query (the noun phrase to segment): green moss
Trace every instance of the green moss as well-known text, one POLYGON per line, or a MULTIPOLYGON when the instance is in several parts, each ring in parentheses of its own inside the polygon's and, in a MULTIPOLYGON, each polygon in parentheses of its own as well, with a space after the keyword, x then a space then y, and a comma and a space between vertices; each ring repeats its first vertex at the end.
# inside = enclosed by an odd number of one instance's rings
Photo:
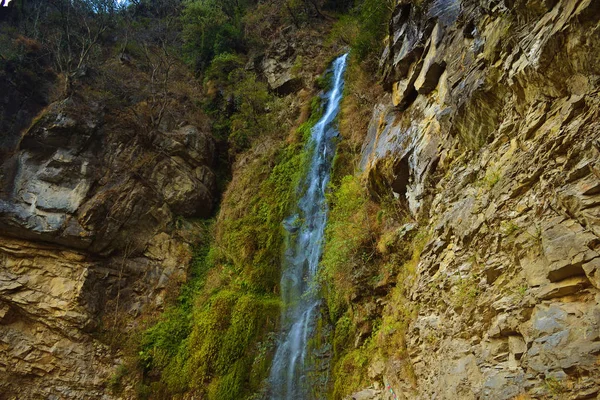
POLYGON ((353 348, 356 333, 354 316, 351 306, 351 299, 357 285, 355 281, 354 271, 367 263, 373 248, 373 236, 367 191, 358 177, 351 175, 343 177, 338 185, 333 186, 328 198, 330 205, 330 213, 326 230, 326 239, 320 272, 323 293, 329 313, 328 317, 334 327, 330 342, 333 348, 332 373, 332 394, 334 399, 342 398, 346 395, 366 384, 366 370, 369 358, 369 351, 366 346, 372 346, 371 341, 358 350, 353 348))
POLYGON ((282 222, 301 193, 300 183, 305 174, 311 150, 306 144, 313 126, 320 116, 320 100, 314 100, 311 119, 298 130, 295 139, 286 144, 283 140, 275 141, 270 149, 253 160, 235 177, 225 195, 220 213, 213 233, 206 235, 214 237, 213 242, 197 250, 190 273, 191 279, 182 289, 177 304, 169 308, 158 323, 146 331, 143 336, 139 358, 149 376, 160 375, 160 381, 151 383, 152 391, 166 397, 191 390, 210 399, 223 400, 245 398, 259 391, 268 374, 274 349, 273 332, 277 331, 281 310, 279 295, 280 267, 285 235, 282 222))
POLYGON ((334 187, 330 196, 331 207, 321 272, 324 283, 323 290, 329 310, 329 315, 335 326, 331 344, 333 348, 332 399, 340 399, 370 384, 367 368, 375 358, 394 359, 402 364, 403 373, 410 379, 411 364, 405 361, 405 330, 414 313, 404 296, 404 286, 414 274, 422 252, 430 238, 429 232, 423 229, 409 231, 399 237, 399 224, 406 224, 406 214, 398 209, 398 204, 384 204, 376 207, 369 199, 367 190, 357 176, 345 176, 338 185, 334 187), (358 308, 352 304, 352 294, 360 285, 361 295, 385 279, 397 279, 398 284, 388 295, 384 313, 366 318, 360 314, 360 302, 358 308), (356 328, 360 324, 371 324, 372 334, 359 349, 355 348, 357 335, 356 328), (368 270, 368 274, 361 278, 361 274, 368 270))
POLYGON ((241 210, 225 217, 221 222, 221 231, 219 236, 221 261, 232 266, 237 285, 257 293, 272 293, 276 291, 280 276, 281 253, 284 235, 281 223, 286 216, 296 198, 296 190, 306 167, 307 156, 302 143, 288 145, 274 154, 275 164, 267 175, 263 169, 267 167, 270 160, 264 160, 265 164, 259 163, 251 174, 253 183, 259 190, 242 203, 230 205, 235 208, 244 208, 248 211, 241 210))
POLYGON ((368 243, 371 236, 367 209, 368 197, 365 189, 357 177, 349 175, 343 178, 339 186, 334 187, 328 198, 332 206, 326 231, 326 240, 320 274, 326 285, 325 292, 332 319, 334 323, 344 310, 343 302, 340 296, 349 297, 352 292, 351 266, 363 257, 365 247, 368 243))
POLYGON ((339 318, 335 326, 335 331, 333 344, 334 354, 334 358, 338 359, 340 356, 349 345, 351 340, 354 335, 354 326, 350 317, 347 314, 340 318, 339 318))
POLYGON ((114 374, 110 378, 108 382, 108 386, 111 391, 111 393, 116 394, 120 394, 123 388, 122 385, 124 377, 128 375, 129 371, 126 365, 122 364, 118 366, 118 367, 114 374))
POLYGON ((453 302, 456 307, 471 307, 476 305, 476 300, 480 292, 478 285, 478 281, 479 277, 473 273, 466 278, 459 277, 458 281, 454 285, 454 291, 452 297, 453 302))
POLYGON ((489 190, 493 189, 500 180, 502 177, 500 170, 491 168, 487 170, 485 175, 483 179, 479 182, 479 186, 485 189, 489 190))
MULTIPOLYGON (((142 335, 140 346, 139 358, 145 368, 149 369, 154 368, 162 369, 167 367, 175 356, 181 351, 181 344, 190 335, 192 324, 192 312, 193 304, 196 294, 202 289, 207 272, 211 267, 211 254, 209 244, 204 244, 195 249, 189 273, 190 280, 181 288, 179 296, 174 304, 167 308, 161 319, 154 325, 145 331, 142 335)), ((204 234, 208 235, 211 229, 209 222, 204 225, 204 234)))
POLYGON ((334 370, 334 382, 332 395, 333 399, 342 399, 347 395, 356 391, 369 385, 367 378, 366 380, 368 366, 370 358, 370 346, 364 346, 361 348, 347 352, 337 364, 334 370))
MULTIPOLYGON (((260 381, 251 379, 251 367, 260 352, 257 339, 265 337, 267 333, 276 329, 280 312, 279 299, 274 296, 265 297, 252 294, 244 294, 234 291, 224 290, 218 292, 195 318, 194 328, 190 337, 190 357, 184 369, 192 371, 191 388, 201 390, 209 383, 208 398, 223 399, 237 399, 243 394, 247 395, 259 389, 260 381)), ((266 371, 262 371, 261 377, 266 377, 266 371)))
POLYGON ((513 221, 502 221, 500 226, 501 230, 501 231, 504 235, 509 236, 513 234, 521 231, 521 227, 513 221))

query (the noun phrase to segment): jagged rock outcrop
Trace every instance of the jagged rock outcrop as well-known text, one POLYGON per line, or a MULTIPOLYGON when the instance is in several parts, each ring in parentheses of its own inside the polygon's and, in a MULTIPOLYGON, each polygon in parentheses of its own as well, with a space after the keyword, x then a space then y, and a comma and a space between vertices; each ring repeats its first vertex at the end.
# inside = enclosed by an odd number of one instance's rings
POLYGON ((290 41, 284 36, 272 43, 262 61, 261 66, 263 72, 271 89, 281 94, 288 94, 297 91, 304 86, 302 79, 294 69, 294 64, 297 58, 296 45, 295 41, 290 41))
POLYGON ((394 11, 389 40, 381 62, 386 87, 392 92, 375 108, 363 152, 362 167, 368 177, 369 187, 374 196, 390 193, 406 197, 410 211, 430 240, 423 250, 415 275, 404 282, 409 309, 415 312, 406 330, 406 358, 386 359, 381 373, 399 399, 482 399, 543 398, 586 399, 600 396, 600 303, 598 272, 600 264, 600 79, 600 2, 590 0, 516 1, 435 0, 422 2, 401 1, 394 11), (416 385, 405 374, 407 364, 414 373, 416 385))
POLYGON ((106 386, 118 360, 113 360, 105 344, 113 339, 96 340, 93 332, 122 334, 139 314, 161 308, 167 286, 184 280, 190 258, 193 226, 177 220, 177 216, 208 216, 215 202, 216 181, 214 172, 215 143, 212 137, 196 126, 186 125, 165 132, 160 129, 149 131, 118 126, 107 114, 112 112, 102 104, 82 97, 74 96, 50 105, 39 115, 1 165, 0 212, 0 393, 21 398, 100 398, 110 396, 106 386))
POLYGON ((313 67, 320 64, 316 61, 324 56, 320 50, 323 44, 323 38, 327 31, 327 26, 315 26, 310 31, 294 29, 291 25, 280 31, 267 48, 260 56, 253 60, 253 67, 260 71, 264 75, 271 90, 280 95, 286 95, 297 92, 318 77, 319 72, 313 67))

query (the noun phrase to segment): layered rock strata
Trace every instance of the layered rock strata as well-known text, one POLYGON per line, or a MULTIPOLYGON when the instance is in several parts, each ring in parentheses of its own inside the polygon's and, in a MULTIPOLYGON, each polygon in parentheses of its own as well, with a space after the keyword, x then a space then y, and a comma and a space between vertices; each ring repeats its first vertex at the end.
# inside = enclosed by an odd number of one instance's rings
POLYGON ((155 130, 148 133, 109 122, 106 106, 75 96, 50 105, 37 117, 2 163, 0 171, 0 373, 0 393, 19 398, 102 398, 110 395, 107 384, 119 361, 105 344, 115 341, 134 324, 138 315, 161 309, 167 287, 183 282, 190 258, 193 228, 178 216, 209 216, 215 201, 214 139, 193 125, 183 125, 170 131, 155 130))
POLYGON ((524 0, 510 1, 438 0, 419 2, 401 1, 394 11, 388 44, 380 62, 389 94, 374 110, 360 165, 368 176, 369 190, 376 196, 390 193, 406 198, 411 214, 429 239, 414 275, 405 282, 410 310, 416 310, 406 332, 406 358, 380 360, 372 379, 391 385, 375 398, 430 399, 480 399, 545 398, 586 399, 600 396, 599 356, 600 352, 600 108, 600 2, 589 0, 524 0), (407 364, 416 379, 406 378, 407 364))

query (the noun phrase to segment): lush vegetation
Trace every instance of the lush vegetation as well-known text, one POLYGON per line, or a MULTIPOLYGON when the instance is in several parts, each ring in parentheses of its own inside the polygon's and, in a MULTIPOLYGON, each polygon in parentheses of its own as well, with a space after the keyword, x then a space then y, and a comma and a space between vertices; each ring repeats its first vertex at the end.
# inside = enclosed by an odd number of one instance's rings
POLYGON ((186 56, 189 62, 199 69, 206 69, 215 56, 225 53, 241 52, 244 48, 242 18, 249 1, 227 0, 203 0, 201 1, 191 1, 186 3, 183 13, 183 36, 185 43, 184 47, 186 56))
POLYGON ((325 318, 334 331, 330 338, 333 350, 331 398, 340 399, 371 384, 368 374, 368 367, 378 360, 392 360, 400 368, 397 372, 409 381, 414 378, 410 364, 406 362, 404 332, 414 313, 404 298, 405 288, 410 287, 423 247, 429 238, 409 216, 406 204, 392 196, 375 196, 369 192, 359 167, 361 148, 364 141, 373 106, 382 93, 373 73, 385 31, 385 25, 391 11, 389 2, 365 2, 351 13, 339 19, 331 32, 331 40, 342 40, 354 45, 349 61, 345 91, 340 116, 340 131, 342 138, 337 151, 329 196, 330 212, 320 273, 322 291, 329 313, 325 318), (386 306, 376 306, 376 299, 386 298, 386 306), (382 29, 367 28, 370 24, 381 24, 382 29), (375 13, 370 7, 379 7, 380 14, 375 13), (367 22, 365 15, 373 15, 374 19, 367 22), (360 42, 365 46, 362 52, 360 42))
POLYGON ((363 68, 373 72, 377 70, 378 64, 378 58, 384 45, 384 40, 388 34, 388 28, 390 20, 396 1, 394 0, 363 0, 357 2, 347 13, 340 16, 338 20, 334 25, 332 32, 333 37, 346 43, 351 47, 354 54, 358 61, 363 62, 363 68))
POLYGON ((372 362, 379 360, 393 360, 402 366, 402 375, 410 381, 413 377, 410 364, 406 362, 404 335, 407 326, 413 316, 413 311, 404 297, 405 289, 410 286, 424 245, 428 240, 427 232, 417 231, 416 224, 409 219, 402 203, 394 199, 378 199, 377 203, 371 199, 365 186, 358 175, 346 175, 332 190, 330 197, 331 209, 321 270, 322 289, 327 303, 329 323, 335 328, 331 340, 334 353, 332 369, 332 398, 340 399, 369 385, 368 368, 372 362), (385 296, 387 305, 376 311, 374 300, 385 296))
POLYGON ((148 377, 146 392, 161 393, 164 397, 189 391, 201 393, 211 399, 234 399, 247 397, 259 391, 267 376, 273 349, 273 339, 279 323, 280 305, 278 290, 284 232, 281 222, 297 199, 300 180, 304 174, 309 149, 305 146, 310 129, 320 114, 320 101, 314 101, 312 115, 286 143, 281 134, 270 132, 269 139, 273 143, 261 154, 255 154, 249 165, 240 173, 235 175, 225 195, 211 244, 198 249, 193 265, 193 277, 184 287, 176 305, 168 310, 159 322, 144 333, 139 356, 148 377))
MULTIPOLYGON (((20 82, 19 90, 31 98, 41 79, 61 82, 53 100, 83 94, 121 111, 108 117, 118 120, 122 129, 147 137, 184 119, 199 126, 207 122, 197 115, 207 115, 219 144, 222 167, 238 162, 235 172, 222 171, 221 184, 226 189, 219 213, 212 224, 204 224, 203 242, 197 246, 187 281, 162 315, 132 341, 137 347, 133 358, 116 372, 109 385, 118 392, 128 375, 139 374, 142 382, 137 387, 139 397, 170 398, 186 393, 198 394, 203 399, 244 399, 260 391, 269 369, 280 314, 279 287, 282 246, 286 238, 281 225, 297 198, 308 155, 306 143, 310 129, 321 113, 318 97, 311 104, 307 91, 284 99, 271 92, 255 66, 255 58, 287 27, 308 31, 315 22, 327 21, 329 46, 348 45, 352 47, 345 92, 339 120, 343 138, 338 147, 329 199, 331 208, 320 278, 328 312, 319 323, 321 333, 314 340, 330 340, 334 350, 332 392, 337 399, 366 384, 366 368, 381 351, 392 357, 402 350, 403 328, 411 313, 402 306, 402 287, 391 289, 409 274, 418 260, 421 233, 399 229, 409 222, 397 201, 371 198, 355 168, 372 107, 381 90, 374 77, 395 0, 136 0, 125 4, 111 0, 58 0, 50 2, 14 0, 20 14, 0 32, 0 76, 20 82), (386 292, 395 306, 369 314, 360 308, 369 301, 370 291, 386 292), (191 67, 195 80, 186 71, 184 63, 191 67), (300 102, 300 116, 295 115, 300 102)), ((295 68, 300 70, 318 62, 297 57, 295 68)), ((326 88, 326 79, 317 80, 315 87, 326 88)), ((39 100, 40 107, 50 99, 39 100)))
MULTIPOLYGON (((353 5, 353 0, 265 0, 261 1, 253 0, 192 0, 185 3, 182 18, 183 28, 184 50, 188 61, 199 70, 204 70, 209 66, 214 58, 222 54, 246 53, 264 48, 277 32, 288 25, 293 25, 299 29, 315 20, 330 18, 325 13, 335 11, 344 11, 353 5)), ((369 12, 374 10, 364 12, 365 18, 369 12)))

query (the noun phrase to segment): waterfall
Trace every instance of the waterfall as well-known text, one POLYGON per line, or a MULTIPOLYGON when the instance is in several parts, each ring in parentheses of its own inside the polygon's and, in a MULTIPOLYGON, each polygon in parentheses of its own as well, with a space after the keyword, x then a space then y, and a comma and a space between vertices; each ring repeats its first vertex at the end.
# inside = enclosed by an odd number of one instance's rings
POLYGON ((318 314, 320 299, 314 287, 314 280, 322 252, 322 246, 328 210, 325 193, 329 181, 332 162, 335 152, 335 138, 338 134, 335 120, 338 113, 344 84, 343 76, 346 66, 347 53, 334 61, 332 66, 331 89, 325 96, 327 102, 323 116, 313 127, 309 144, 312 150, 310 165, 304 183, 306 190, 298 203, 297 214, 292 215, 284 221, 284 226, 292 235, 285 253, 281 283, 281 294, 284 307, 282 314, 282 328, 277 348, 271 367, 269 379, 270 398, 274 400, 301 400, 309 399, 306 364, 307 342, 311 337, 314 323, 318 314))

